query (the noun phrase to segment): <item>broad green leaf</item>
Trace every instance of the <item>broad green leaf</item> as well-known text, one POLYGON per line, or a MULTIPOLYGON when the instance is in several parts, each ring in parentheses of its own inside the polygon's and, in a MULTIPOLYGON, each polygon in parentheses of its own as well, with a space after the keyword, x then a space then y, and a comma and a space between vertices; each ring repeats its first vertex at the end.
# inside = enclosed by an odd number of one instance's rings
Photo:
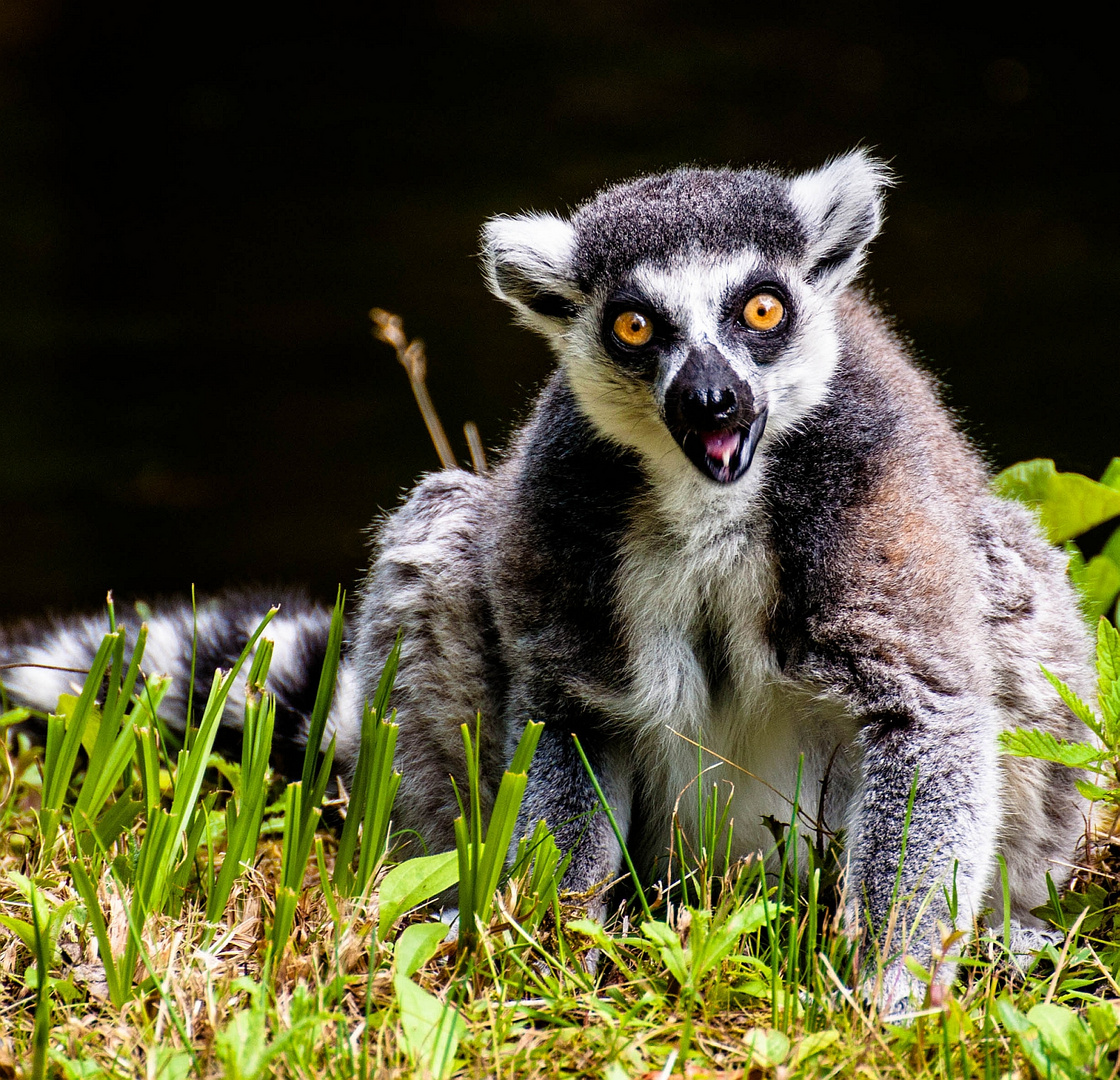
POLYGON ((1074 582, 1081 593, 1083 609, 1093 623, 1105 614, 1120 591, 1120 566, 1103 553, 1092 558, 1083 568, 1079 578, 1074 578, 1074 582))
POLYGON ((835 1029, 829 1029, 822 1031, 814 1032, 807 1035, 799 1041, 795 1049, 793 1063, 795 1068, 809 1058, 821 1052, 838 1040, 841 1034, 835 1029))
POLYGON ((1084 1067, 1093 1059, 1094 1041, 1088 1026, 1076 1011, 1066 1006, 1054 1004, 1037 1004, 1027 1012, 1026 1019, 1037 1028, 1042 1040, 1050 1052, 1076 1068, 1084 1067))
POLYGON ((1035 506, 1040 505, 1046 496, 1050 481, 1057 472, 1055 462, 1050 459, 1033 459, 1015 464, 999 473, 993 482, 997 492, 1001 497, 1009 498, 1035 506))
POLYGON ((1042 1046, 1038 1028, 1027 1020, 1014 1006, 1008 996, 1004 995, 996 1003, 996 1012, 1003 1027, 1016 1038, 1022 1051, 1031 1063, 1043 1076, 1063 1078, 1068 1076, 1067 1071, 1056 1067, 1042 1046))
POLYGON ((1059 739, 1050 732, 1037 729, 1018 728, 1013 731, 1001 732, 999 738, 1000 749, 1006 753, 1016 756, 1037 758, 1077 768, 1091 767, 1102 760, 1102 752, 1090 744, 1059 739))
MULTIPOLYGON (((1086 1018, 1089 1024, 1093 1037, 1097 1043, 1106 1048, 1110 1042, 1120 1036, 1120 1016, 1117 1011, 1117 1002, 1113 1000, 1089 1005, 1086 1009, 1086 1018)), ((1120 463, 1120 458, 1113 461, 1120 463)))
POLYGON ((271 1074, 271 1063, 275 1055, 275 1048, 268 1043, 268 1016, 264 1010, 254 1007, 236 1012, 228 1025, 215 1035, 215 1053, 225 1067, 225 1076, 231 1080, 259 1080, 271 1074))
POLYGON ((455 850, 430 856, 423 856, 407 860, 390 870, 382 881, 378 892, 379 900, 379 917, 378 936, 382 938, 398 917, 406 911, 436 896, 453 885, 458 879, 458 857, 455 850))
POLYGON ((1061 544, 1120 514, 1120 491, 1079 474, 1058 472, 1051 459, 1038 459, 1013 466, 995 477, 995 487, 999 494, 1038 508, 1042 525, 1052 542, 1061 544))
POLYGON ((613 942, 601 924, 595 920, 586 918, 577 918, 566 923, 565 927, 568 931, 580 934, 590 939, 596 946, 605 950, 613 947, 613 942))
POLYGON ((753 1065, 762 1068, 773 1068, 784 1062, 790 1051, 790 1039, 783 1033, 775 1029, 751 1028, 744 1035, 743 1042, 753 1065))
POLYGON ((8 916, 0 916, 0 924, 17 936, 29 951, 34 951, 36 938, 34 927, 31 923, 8 916))
POLYGON ((394 953, 397 974, 409 978, 433 957, 449 932, 449 926, 441 921, 412 924, 406 927, 401 933, 395 945, 394 953))
POLYGON ((454 1057, 460 1041, 466 1030, 466 1025, 456 1009, 448 1003, 442 1002, 404 976, 398 975, 393 979, 399 1005, 402 1034, 405 1046, 421 1074, 429 1073, 437 1080, 442 1080, 450 1074, 454 1065, 454 1057))
POLYGON ((738 907, 719 926, 712 930, 703 950, 704 956, 698 974, 705 974, 726 959, 743 936, 760 928, 766 922, 766 907, 761 900, 738 907))
POLYGON ((1116 490, 1120 491, 1120 457, 1113 457, 1106 468, 1100 480, 1101 484, 1116 490))
POLYGON ((1102 548, 1101 554, 1120 566, 1120 528, 1117 528, 1105 542, 1102 548))

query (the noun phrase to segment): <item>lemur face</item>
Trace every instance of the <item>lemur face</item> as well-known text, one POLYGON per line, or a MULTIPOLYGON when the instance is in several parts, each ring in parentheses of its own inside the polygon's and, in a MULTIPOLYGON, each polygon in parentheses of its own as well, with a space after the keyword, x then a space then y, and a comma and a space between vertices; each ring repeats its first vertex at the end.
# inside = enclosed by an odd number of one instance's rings
POLYGON ((603 437, 637 451, 652 468, 679 468, 685 462, 714 484, 732 484, 748 472, 758 448, 800 422, 823 398, 840 353, 833 314, 838 296, 859 271, 866 246, 879 228, 881 191, 887 180, 885 168, 860 151, 791 181, 770 172, 685 169, 608 188, 576 211, 571 220, 535 215, 493 219, 483 232, 490 287, 514 307, 522 320, 551 339, 585 414, 603 437))

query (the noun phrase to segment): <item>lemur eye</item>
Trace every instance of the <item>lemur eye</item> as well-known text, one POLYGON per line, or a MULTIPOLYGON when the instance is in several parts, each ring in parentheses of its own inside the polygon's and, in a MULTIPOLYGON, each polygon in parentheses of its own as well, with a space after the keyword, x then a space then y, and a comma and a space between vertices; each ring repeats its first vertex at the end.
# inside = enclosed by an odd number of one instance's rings
POLYGON ((648 343, 653 335, 653 325, 648 317, 636 311, 627 311, 618 315, 613 324, 613 332, 616 338, 625 345, 632 347, 639 347, 648 343))
POLYGON ((776 296, 768 292, 760 292, 749 299, 744 308, 743 315, 745 323, 750 329, 758 331, 767 331, 775 328, 782 321, 784 314, 784 305, 776 296))

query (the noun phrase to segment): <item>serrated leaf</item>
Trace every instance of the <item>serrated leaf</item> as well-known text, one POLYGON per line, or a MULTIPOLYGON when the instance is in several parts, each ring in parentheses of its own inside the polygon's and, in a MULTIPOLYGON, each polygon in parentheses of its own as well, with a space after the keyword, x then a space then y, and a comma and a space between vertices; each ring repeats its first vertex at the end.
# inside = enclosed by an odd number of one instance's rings
POLYGON ((1097 667, 1099 678, 1099 701, 1106 728, 1114 727, 1120 720, 1120 632, 1103 617, 1098 623, 1097 646, 1097 667))
POLYGON ((1120 790, 1103 787, 1088 781, 1080 779, 1075 781, 1075 786, 1082 796, 1092 801, 1103 801, 1109 803, 1115 803, 1120 800, 1120 790))
POLYGON ((1089 705, 1082 700, 1076 692, 1046 669, 1042 667, 1043 674, 1055 689, 1062 700, 1076 717, 1084 723, 1100 737, 1103 731, 1101 721, 1093 712, 1089 705))
POLYGON ((1057 739, 1051 732, 1037 729, 1016 728, 999 734, 1000 749, 1013 756, 1037 758, 1076 768, 1089 768, 1103 760, 1102 752, 1090 744, 1057 739))

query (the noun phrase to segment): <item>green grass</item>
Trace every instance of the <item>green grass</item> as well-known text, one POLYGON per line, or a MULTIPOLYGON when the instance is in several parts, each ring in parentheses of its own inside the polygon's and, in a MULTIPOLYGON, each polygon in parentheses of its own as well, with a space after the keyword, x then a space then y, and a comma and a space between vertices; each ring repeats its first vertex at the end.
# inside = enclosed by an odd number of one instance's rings
MULTIPOLYGON (((267 768, 275 707, 266 689, 271 650, 266 617, 235 670, 215 677, 204 713, 179 749, 170 746, 157 715, 167 682, 143 677, 144 630, 133 635, 110 614, 107 635, 82 694, 61 701, 40 748, 21 736, 0 744, 0 1075, 198 1077, 552 1076, 651 1077, 1113 1077, 1120 1076, 1120 857, 1108 836, 1099 838, 1071 892, 1053 896, 1047 912, 1063 933, 1024 974, 1008 959, 1005 934, 979 935, 966 952, 957 984, 905 1026, 885 1025, 854 987, 875 976, 875 957, 842 933, 837 912, 836 838, 799 832, 796 804, 787 823, 774 822, 775 852, 769 861, 730 862, 725 808, 695 785, 702 836, 678 837, 667 889, 640 895, 602 924, 588 920, 558 889, 566 862, 543 826, 519 842, 513 873, 502 873, 539 728, 531 724, 486 822, 474 779, 462 793, 457 851, 394 863, 391 829, 396 728, 390 705, 399 643, 367 714, 360 760, 343 827, 337 834, 317 829, 333 752, 308 754, 300 781, 280 785, 267 768), (239 763, 211 755, 218 718, 235 679, 247 683, 244 749, 239 763), (457 887, 462 920, 456 938, 423 905, 457 887)), ((1120 635, 1100 622, 1100 700, 1087 705, 1063 693, 1105 748, 1011 736, 1005 749, 1096 769, 1085 789, 1111 827, 1120 740, 1120 635)), ((1055 540, 1063 542, 1108 518, 1120 475, 1115 463, 1099 484, 1029 462, 1000 478, 1005 491, 1038 504, 1055 540)), ((1094 560, 1072 559, 1090 618, 1110 610, 1120 589, 1117 533, 1094 560)), ((321 734, 330 704, 342 627, 341 596, 311 728, 321 734)), ((16 708, 0 715, 3 730, 29 718, 16 708)), ((465 724, 463 735, 472 762, 478 742, 465 724)))

